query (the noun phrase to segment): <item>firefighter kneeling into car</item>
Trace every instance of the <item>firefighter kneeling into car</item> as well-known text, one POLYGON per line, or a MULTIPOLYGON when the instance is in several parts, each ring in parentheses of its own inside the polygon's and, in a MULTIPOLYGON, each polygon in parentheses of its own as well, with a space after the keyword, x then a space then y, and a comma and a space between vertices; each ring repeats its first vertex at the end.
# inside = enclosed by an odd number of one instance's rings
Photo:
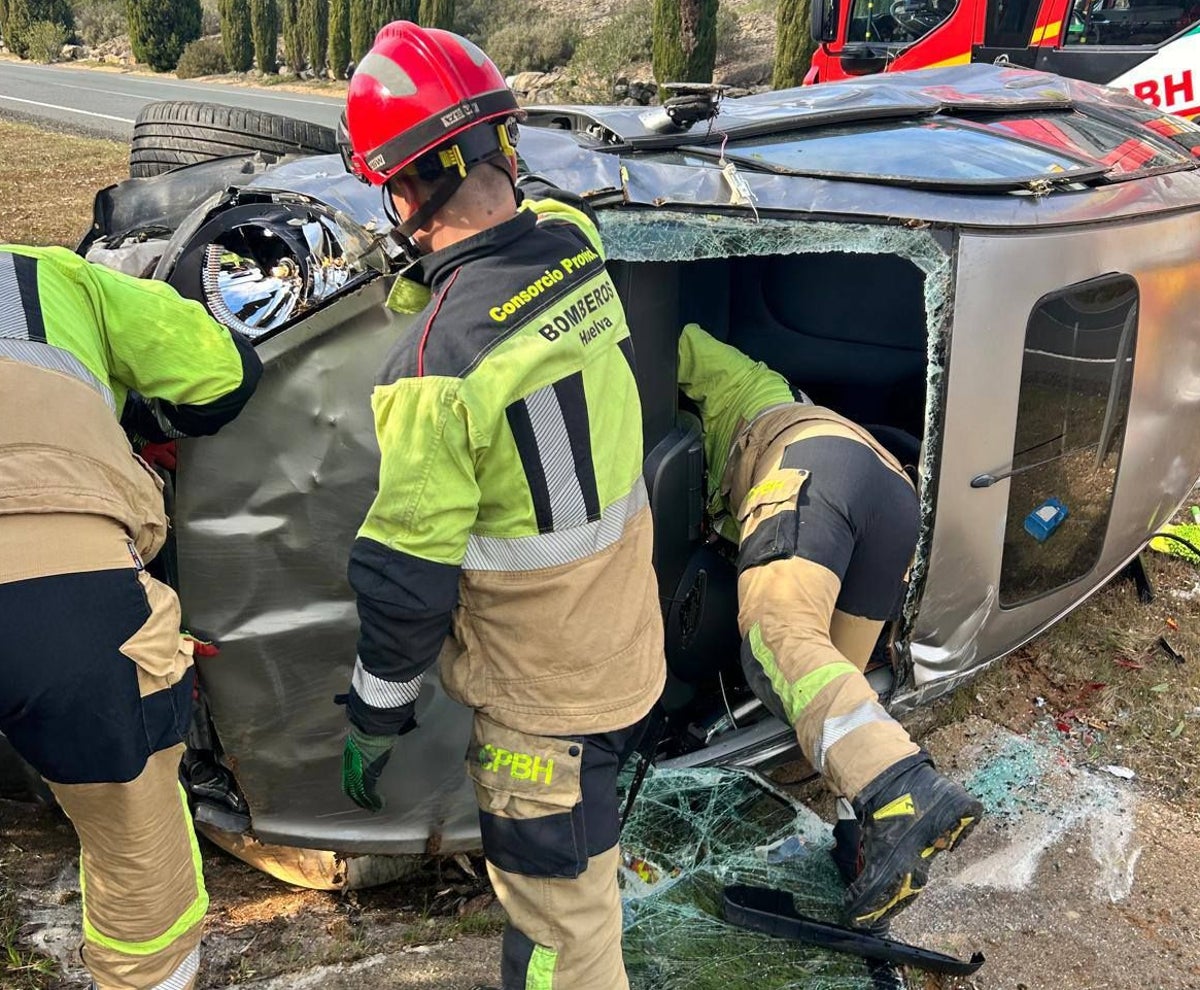
POLYGON ((700 407, 709 475, 710 508, 724 533, 738 543, 738 591, 743 670, 753 691, 775 715, 794 726, 802 752, 840 798, 835 857, 849 885, 844 904, 848 922, 859 927, 879 927, 923 889, 931 857, 956 845, 979 819, 982 805, 957 784, 936 772, 929 758, 880 704, 863 671, 886 622, 898 615, 918 534, 919 506, 914 487, 898 462, 866 430, 825 408, 797 400, 784 377, 690 324, 684 328, 678 347, 680 389, 700 407))
POLYGON ((163 545, 167 527, 160 481, 135 455, 120 426, 156 441, 213 433, 236 416, 256 387, 262 368, 249 344, 214 321, 199 303, 183 300, 164 283, 139 280, 86 262, 66 249, 0 246, 0 690, 0 730, 19 754, 43 776, 80 837, 84 961, 99 990, 185 990, 195 984, 206 899, 198 847, 178 774, 192 698, 192 643, 180 636, 180 609, 174 590, 148 576, 145 567, 163 545))
POLYGON ((357 596, 361 632, 347 705, 351 728, 344 750, 343 789, 361 807, 380 809, 377 781, 399 735, 411 731, 422 679, 440 655, 445 692, 476 711, 466 767, 476 789, 488 876, 509 920, 502 945, 502 982, 506 990, 617 990, 628 986, 621 953, 616 780, 665 681, 665 667, 647 495, 642 480, 642 427, 629 332, 594 225, 583 212, 557 199, 523 198, 516 188, 516 100, 493 63, 468 40, 447 32, 397 21, 383 28, 351 79, 342 151, 352 173, 382 189, 397 239, 418 264, 395 282, 387 305, 414 315, 385 361, 372 396, 381 461, 378 493, 351 551, 349 578, 357 596))

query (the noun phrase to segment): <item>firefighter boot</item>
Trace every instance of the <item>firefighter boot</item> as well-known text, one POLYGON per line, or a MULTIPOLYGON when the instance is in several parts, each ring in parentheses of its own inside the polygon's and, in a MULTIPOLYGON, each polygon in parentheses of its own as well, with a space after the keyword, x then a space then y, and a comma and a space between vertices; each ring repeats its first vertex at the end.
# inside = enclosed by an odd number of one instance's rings
POLYGON ((896 764, 871 782, 853 802, 862 830, 859 877, 848 887, 844 902, 849 923, 859 928, 873 928, 907 906, 926 884, 930 859, 939 852, 951 850, 967 835, 982 815, 982 804, 958 784, 937 772, 927 754, 919 753, 896 764))

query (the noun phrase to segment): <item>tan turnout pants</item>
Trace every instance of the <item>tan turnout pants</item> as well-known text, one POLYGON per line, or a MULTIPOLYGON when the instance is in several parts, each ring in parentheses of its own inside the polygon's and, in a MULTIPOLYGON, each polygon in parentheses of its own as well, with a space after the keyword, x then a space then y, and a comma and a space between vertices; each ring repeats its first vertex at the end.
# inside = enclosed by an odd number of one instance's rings
POLYGON ((479 801, 481 831, 489 878, 508 919, 502 945, 502 990, 629 990, 621 950, 622 916, 617 878, 619 823, 616 778, 641 737, 644 723, 612 732, 563 737, 533 735, 506 728, 477 713, 467 765, 479 801))
POLYGON ((178 772, 191 700, 192 680, 190 644, 181 639, 179 606, 173 591, 147 575, 123 529, 113 521, 89 514, 0 515, 0 604, 4 633, 0 640, 0 729, 23 757, 44 776, 80 839, 84 960, 99 990, 187 990, 195 985, 203 918, 207 907, 200 857, 178 772))
POLYGON ((776 714, 793 725, 803 754, 836 792, 851 800, 877 775, 918 750, 902 726, 888 715, 862 673, 886 622, 898 613, 917 536, 918 505, 914 489, 897 463, 886 459, 850 429, 826 421, 806 422, 788 429, 763 452, 753 470, 753 484, 739 501, 739 626, 744 638, 742 663, 752 688, 776 714))

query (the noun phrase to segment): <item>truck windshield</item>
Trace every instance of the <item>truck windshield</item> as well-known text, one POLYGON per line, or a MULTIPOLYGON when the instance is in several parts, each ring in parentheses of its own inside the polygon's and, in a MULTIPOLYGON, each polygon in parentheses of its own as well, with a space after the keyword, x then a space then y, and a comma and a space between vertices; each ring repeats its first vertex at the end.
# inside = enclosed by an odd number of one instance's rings
POLYGON ((950 17, 956 6, 955 0, 854 0, 850 13, 846 42, 896 44, 910 44, 925 36, 950 17))

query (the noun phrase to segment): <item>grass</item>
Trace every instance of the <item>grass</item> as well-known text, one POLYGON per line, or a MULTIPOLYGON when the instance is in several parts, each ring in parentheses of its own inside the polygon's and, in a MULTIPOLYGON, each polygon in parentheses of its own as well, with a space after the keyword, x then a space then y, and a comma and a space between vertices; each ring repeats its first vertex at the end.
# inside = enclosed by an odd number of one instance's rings
POLYGON ((128 145, 122 142, 51 133, 26 124, 0 120, 0 243, 75 246, 91 222, 93 197, 98 190, 128 177, 128 145))

